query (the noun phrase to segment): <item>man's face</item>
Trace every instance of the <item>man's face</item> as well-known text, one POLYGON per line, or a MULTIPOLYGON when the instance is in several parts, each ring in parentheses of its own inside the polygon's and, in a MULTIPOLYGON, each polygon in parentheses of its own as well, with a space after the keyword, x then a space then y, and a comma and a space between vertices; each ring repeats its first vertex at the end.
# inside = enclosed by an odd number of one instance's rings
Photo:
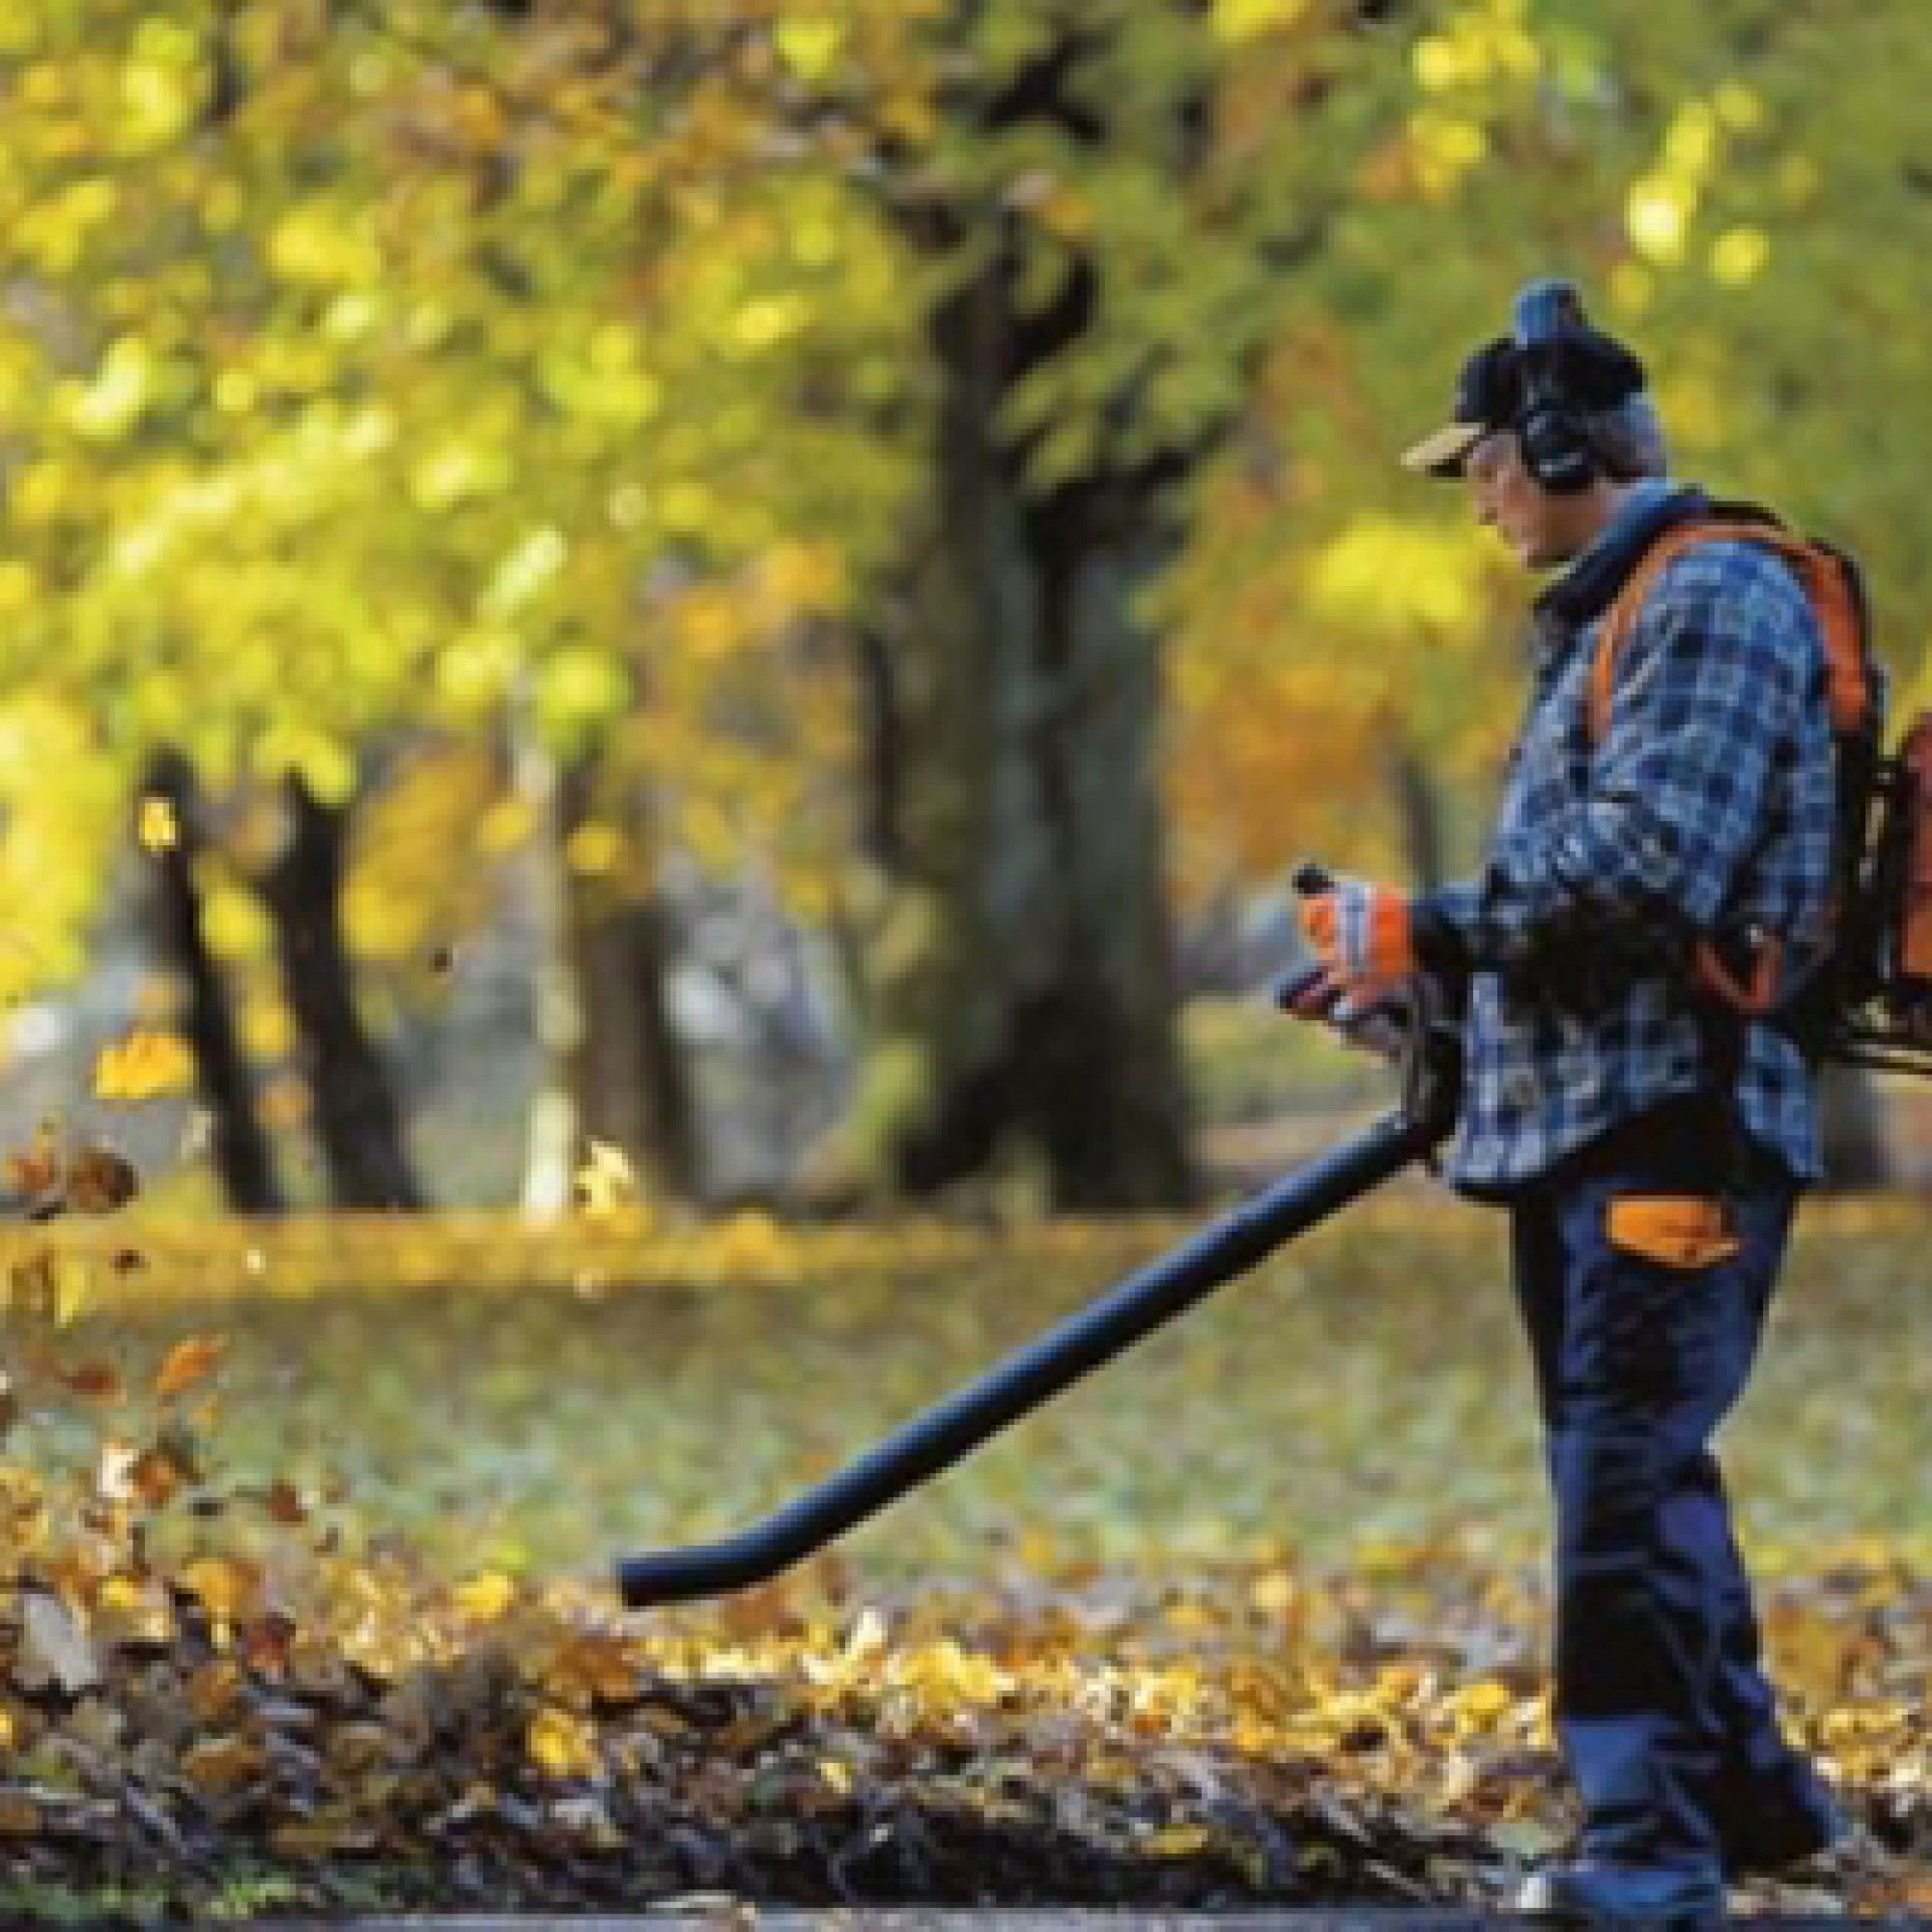
POLYGON ((1493 528, 1528 569, 1545 569, 1569 561, 1579 548, 1574 498, 1559 497, 1540 487, 1522 461, 1516 435, 1500 430, 1485 438, 1468 455, 1463 466, 1479 524, 1493 528))

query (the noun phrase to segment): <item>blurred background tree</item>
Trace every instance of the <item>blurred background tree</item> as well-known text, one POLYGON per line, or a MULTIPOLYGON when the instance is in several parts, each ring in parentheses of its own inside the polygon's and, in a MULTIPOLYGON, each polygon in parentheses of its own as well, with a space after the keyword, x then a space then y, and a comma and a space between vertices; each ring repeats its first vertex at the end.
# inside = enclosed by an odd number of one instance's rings
MULTIPOLYGON (((112 1029, 171 1016, 194 1045, 209 1170, 233 1207, 399 1207, 469 1194, 556 1212, 587 1141, 612 1147, 659 1199, 714 1202, 750 1186, 834 1207, 994 1177, 1012 1199, 1091 1211, 1186 1199, 1217 1091, 1175 1024, 1182 1003, 1250 987, 1290 947, 1274 884, 1297 853, 1426 877, 1468 866, 1519 707, 1518 581, 1445 493, 1392 468, 1527 274, 1563 271, 1648 355, 1683 473, 1770 502, 1865 559, 1902 711, 1924 697, 1927 556, 1912 398, 1924 379, 1915 274, 1932 178, 1918 109, 1932 62, 1915 9, 1615 0, 16 0, 0 20, 0 869, 12 907, 4 990, 42 1013, 88 989, 112 1029), (108 975, 113 937, 145 891, 161 978, 108 975), (514 1176, 464 1166, 506 1104, 519 1116, 514 1176)), ((1254 1057, 1299 1051, 1237 1028, 1226 1051, 1237 1086, 1254 1057)))

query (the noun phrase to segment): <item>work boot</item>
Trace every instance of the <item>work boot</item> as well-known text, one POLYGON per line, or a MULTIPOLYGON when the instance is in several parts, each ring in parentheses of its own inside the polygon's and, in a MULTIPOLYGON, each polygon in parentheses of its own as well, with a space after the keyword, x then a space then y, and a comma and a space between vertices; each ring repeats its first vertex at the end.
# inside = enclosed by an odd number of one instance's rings
POLYGON ((1713 1808, 1725 1873, 1731 1877, 1770 1875, 1832 1850, 1849 1834, 1846 1818, 1822 1781, 1803 1759, 1794 1757, 1776 1776, 1740 1778, 1721 1786, 1713 1808))
POLYGON ((1681 1866, 1622 1865, 1587 1859, 1548 1864, 1532 1873, 1520 1890, 1513 1909, 1523 1915, 1575 1924, 1642 1928, 1642 1932, 1702 1932, 1722 1922, 1725 1905, 1724 1876, 1715 1864, 1681 1866))

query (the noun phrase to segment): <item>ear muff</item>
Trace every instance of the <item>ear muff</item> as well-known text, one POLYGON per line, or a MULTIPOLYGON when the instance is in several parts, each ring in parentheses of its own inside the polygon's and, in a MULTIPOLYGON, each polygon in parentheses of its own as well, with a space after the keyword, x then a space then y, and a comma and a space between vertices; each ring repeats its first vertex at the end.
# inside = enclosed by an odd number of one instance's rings
POLYGON ((1582 308, 1574 286, 1561 280, 1542 279, 1524 286, 1514 306, 1513 338, 1519 354, 1522 384, 1522 408, 1516 429, 1524 466, 1540 487, 1556 494, 1577 494, 1588 488, 1599 474, 1583 414, 1566 387, 1566 365, 1575 337, 1586 327, 1582 308))

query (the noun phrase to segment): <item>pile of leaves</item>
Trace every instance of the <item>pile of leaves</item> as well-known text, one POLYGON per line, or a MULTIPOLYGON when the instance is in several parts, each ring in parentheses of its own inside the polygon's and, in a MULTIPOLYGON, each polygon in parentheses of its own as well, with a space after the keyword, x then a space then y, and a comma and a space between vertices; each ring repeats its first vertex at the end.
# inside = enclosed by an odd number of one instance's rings
MULTIPOLYGON (((1570 1824, 1537 1690, 1536 1631, 1515 1578, 1437 1569, 1402 1582, 1230 1570, 1175 1592, 1089 1576, 857 1604, 824 1574, 706 1610, 623 1620, 585 1596, 488 1576, 437 1584, 401 1560, 345 1565, 304 1548, 286 1564, 204 1561, 177 1576, 156 1575, 105 1524, 97 1566, 41 1559, 13 1597, 0 1641, 0 1861, 19 1900, 38 1887, 144 1891, 155 1904, 205 1911, 244 1885, 308 1907, 633 1905, 705 1890, 767 1901, 1090 1902, 1214 1906, 1246 1901, 1493 1901, 1570 1824)), ((1843 1688, 1831 1707, 1800 1718, 1873 1833, 1861 1861, 1824 1889, 1768 1894, 1788 1906, 1923 1907, 1932 1901, 1918 1861, 1932 1844, 1921 1683, 1932 1634, 1932 1587, 1899 1577, 1847 1574, 1776 1603, 1776 1618, 1843 1688)))
MULTIPOLYGON (((383 1527, 328 1480, 230 1459, 231 1336, 180 1323, 101 1325, 75 1311, 60 1251, 27 1244, 11 1267, 0 1505, 0 1906, 14 1916, 74 1898, 139 1916, 288 1909, 634 1906, 701 1892, 776 1902, 1105 1903, 1210 1907, 1257 1901, 1495 1902, 1573 1824, 1542 1701, 1547 1618, 1538 1564, 1478 1536, 1359 1549, 1339 1565, 1255 1544, 1222 1560, 1121 1562, 1035 1543, 1012 1560, 895 1574, 847 1549, 764 1588, 710 1605, 624 1617, 603 1578, 558 1579, 434 1552, 383 1527)), ((1845 1868, 1762 1896, 1801 1908, 1932 1906, 1920 1861, 1932 1845, 1925 1689, 1932 1645, 1932 1580, 1879 1547, 1780 1581, 1766 1596, 1767 1638, 1795 1730, 1843 1788, 1868 1834, 1845 1868)), ((14 1182, 43 1213, 119 1210, 136 1184, 103 1149, 42 1147, 14 1182)), ((340 1429, 355 1427, 354 1379, 335 1380, 340 1429)))

